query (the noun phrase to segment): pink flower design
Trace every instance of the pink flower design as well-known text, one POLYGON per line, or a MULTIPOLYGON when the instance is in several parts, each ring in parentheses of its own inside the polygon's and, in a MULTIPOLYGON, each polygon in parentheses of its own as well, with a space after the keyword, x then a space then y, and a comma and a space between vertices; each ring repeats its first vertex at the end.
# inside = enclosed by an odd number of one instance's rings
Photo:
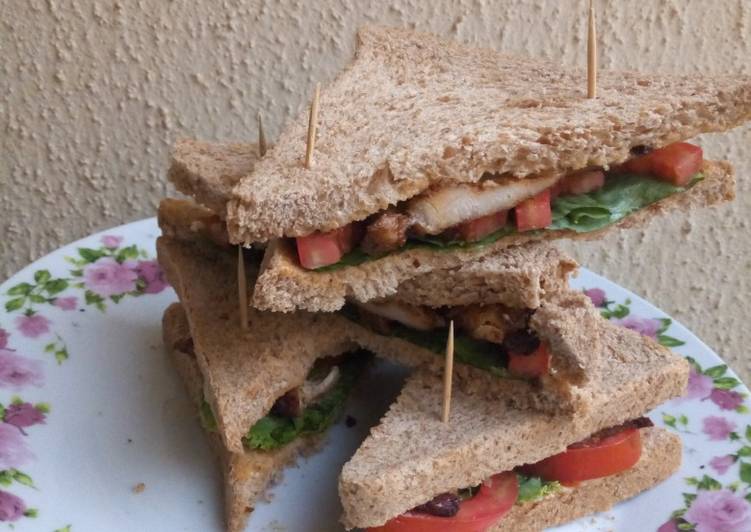
POLYGON ((606 299, 606 293, 602 289, 598 288, 592 288, 584 291, 584 294, 588 296, 596 307, 601 307, 605 305, 606 299))
POLYGON ((131 268, 129 264, 121 264, 111 257, 102 257, 92 264, 87 265, 84 269, 84 284, 88 289, 97 294, 104 297, 126 293, 135 289, 138 274, 131 268))
POLYGON ((9 405, 6 409, 3 421, 20 429, 38 424, 44 423, 46 414, 30 403, 25 403, 17 403, 9 405))
POLYGON ((725 440, 729 437, 730 433, 734 431, 736 427, 736 424, 722 417, 716 416, 709 416, 703 419, 703 425, 702 432, 708 435, 710 440, 717 441, 725 440))
POLYGON ((29 315, 19 316, 15 322, 18 329, 24 336, 31 338, 36 338, 49 332, 50 320, 38 314, 31 314, 29 315))
POLYGON ((15 521, 21 518, 26 511, 26 506, 23 500, 11 493, 0 490, 0 521, 4 522, 9 521, 15 521))
POLYGON ((716 388, 712 390, 709 396, 710 400, 719 406, 723 410, 734 410, 743 403, 743 396, 738 392, 730 390, 725 390, 716 388))
POLYGON ((677 526, 677 524, 674 520, 670 520, 665 523, 658 528, 657 532, 679 532, 679 530, 677 526))
POLYGON ((68 296, 70 297, 55 298, 54 305, 61 309, 66 311, 73 310, 77 309, 77 298, 74 296, 68 296))
POLYGON ((102 244, 107 248, 112 249, 118 248, 123 241, 123 237, 111 235, 104 235, 101 239, 102 244))
POLYGON ((684 398, 687 399, 705 399, 710 395, 714 387, 714 384, 712 378, 706 375, 699 373, 692 367, 689 374, 687 392, 684 398))
POLYGON ((716 456, 708 463, 717 473, 721 475, 725 474, 730 467, 735 463, 736 458, 732 455, 716 456))
POLYGON ((0 349, 4 349, 7 346, 9 335, 5 329, 1 328, 0 329, 0 349))
POLYGON ((650 318, 641 318, 634 316, 629 316, 625 318, 612 320, 615 324, 635 331, 647 337, 656 338, 659 329, 661 324, 659 320, 650 318))
POLYGON ((43 380, 42 365, 40 361, 30 359, 17 355, 12 351, 5 349, 0 349, 0 386, 6 386, 12 389, 17 390, 29 384, 39 387, 43 384, 43 380))
POLYGON ((28 448, 22 434, 17 428, 5 423, 0 423, 0 468, 5 469, 15 468, 25 464, 30 460, 35 457, 28 448))
POLYGON ((684 516, 687 521, 694 524, 696 532, 748 532, 751 528, 751 504, 742 497, 727 489, 708 491, 700 491, 684 516))
POLYGON ((156 260, 150 260, 146 261, 139 261, 135 269, 136 272, 141 279, 143 279, 146 284, 144 292, 148 294, 155 294, 161 292, 167 287, 167 283, 164 277, 164 273, 156 260))

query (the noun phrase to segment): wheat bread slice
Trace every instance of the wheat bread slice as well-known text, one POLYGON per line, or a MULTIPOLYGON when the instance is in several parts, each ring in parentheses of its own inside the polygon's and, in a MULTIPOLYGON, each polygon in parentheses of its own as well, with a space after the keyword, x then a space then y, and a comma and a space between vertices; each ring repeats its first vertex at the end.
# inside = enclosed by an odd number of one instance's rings
POLYGON ((505 55, 492 49, 467 46, 432 35, 404 29, 365 27, 358 32, 355 59, 332 83, 322 89, 314 166, 308 170, 303 163, 309 112, 302 112, 284 128, 275 146, 256 165, 253 173, 241 179, 234 188, 227 215, 231 241, 246 244, 281 237, 303 236, 317 230, 327 231, 366 217, 437 185, 479 181, 486 173, 509 174, 519 177, 621 163, 629 157, 631 147, 642 145, 658 147, 707 132, 727 130, 751 119, 751 77, 735 75, 704 77, 695 74, 684 76, 652 75, 631 72, 599 71, 597 99, 586 99, 586 71, 539 60, 505 55))
POLYGON ((441 376, 426 368, 412 376, 391 408, 343 469, 340 478, 339 491, 344 511, 342 521, 347 528, 378 526, 441 493, 462 487, 473 486, 494 474, 527 463, 532 463, 562 451, 569 445, 601 430, 640 416, 666 400, 681 395, 687 386, 689 368, 685 360, 638 333, 604 322, 601 333, 605 364, 598 379, 590 380, 580 393, 588 395, 590 407, 586 412, 573 415, 554 415, 509 407, 503 400, 492 400, 454 388, 449 426, 441 422, 443 390, 441 376))
POLYGON ((170 167, 168 171, 168 178, 179 191, 194 198, 197 202, 209 208, 223 220, 226 216, 226 205, 232 189, 241 178, 251 173, 260 156, 258 143, 217 143, 186 139, 177 141, 171 155, 170 167))
MULTIPOLYGON (((226 449, 218 433, 207 432, 210 444, 221 466, 224 482, 225 521, 228 532, 240 532, 245 530, 247 520, 256 500, 263 495, 267 488, 277 480, 283 468, 293 462, 299 454, 307 452, 319 444, 320 436, 300 437, 279 449, 271 451, 247 451, 233 453, 226 449)), ((166 309, 163 319, 163 331, 164 343, 173 363, 184 383, 187 391, 198 412, 203 400, 203 379, 195 354, 187 317, 180 304, 175 303, 166 309)))
POLYGON ((712 205, 733 199, 735 183, 732 167, 726 162, 705 161, 703 171, 705 178, 685 192, 677 193, 644 208, 603 229, 580 234, 570 230, 550 230, 511 234, 487 246, 446 250, 437 250, 425 247, 413 247, 353 266, 345 266, 332 271, 312 271, 304 269, 299 265, 293 241, 280 239, 272 242, 268 247, 254 291, 252 303, 256 308, 284 312, 299 309, 314 311, 332 311, 340 308, 348 297, 364 301, 392 296, 398 292, 402 284, 434 272, 440 276, 442 271, 456 269, 464 264, 482 260, 513 246, 561 238, 596 239, 607 231, 643 226, 658 215, 670 210, 685 210, 712 205))
MULTIPOLYGON (((197 364, 203 376, 205 399, 212 407, 224 445, 233 453, 243 452, 242 438, 256 421, 268 413, 276 399, 303 383, 316 359, 341 354, 355 347, 348 333, 348 322, 340 315, 299 313, 282 316, 249 309, 249 328, 242 332, 239 319, 236 254, 172 239, 164 236, 157 240, 158 259, 185 310, 194 344, 197 364)), ((246 261, 248 283, 251 287, 257 267, 254 263, 246 261)))
POLYGON ((583 517, 596 512, 605 511, 622 501, 629 499, 667 479, 680 468, 682 456, 682 445, 679 435, 660 428, 651 427, 640 429, 642 444, 642 454, 637 464, 628 470, 618 474, 598 479, 583 482, 575 488, 564 489, 535 502, 517 504, 488 532, 536 532, 583 517))

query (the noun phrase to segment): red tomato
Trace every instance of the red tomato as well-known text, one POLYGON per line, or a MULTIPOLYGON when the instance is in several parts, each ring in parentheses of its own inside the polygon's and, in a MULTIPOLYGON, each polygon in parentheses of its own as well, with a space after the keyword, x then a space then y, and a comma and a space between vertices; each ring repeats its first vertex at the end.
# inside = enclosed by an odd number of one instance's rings
POLYGON ((543 229, 552 223, 551 198, 550 189, 548 189, 529 199, 525 200, 515 207, 516 222, 518 231, 522 232, 537 229, 543 229))
POLYGON ((540 343, 539 347, 532 353, 524 355, 511 352, 509 353, 508 368, 511 373, 515 375, 533 378, 546 374, 550 370, 551 356, 548 346, 544 343, 540 343))
POLYGON ((642 448, 639 429, 633 428, 627 428, 620 432, 603 438, 588 440, 572 445, 565 451, 536 463, 522 468, 525 473, 549 480, 557 480, 568 484, 613 475, 633 467, 639 460, 642 448))
POLYGON ((484 532, 500 520, 514 505, 518 496, 518 482, 515 472, 505 472, 493 476, 482 484, 478 493, 472 498, 462 502, 458 513, 452 517, 439 517, 417 512, 408 512, 391 520, 383 526, 366 529, 369 532, 444 532, 449 530, 453 532, 484 532))
POLYGON ((307 269, 315 269, 339 262, 343 255, 352 250, 356 242, 357 227, 353 223, 326 233, 316 232, 304 237, 295 238, 300 264, 307 269))
POLYGON ((701 170, 703 162, 703 152, 700 147, 684 142, 678 142, 653 151, 645 155, 631 159, 622 166, 623 171, 645 174, 651 174, 660 179, 678 186, 684 186, 689 183, 690 179, 701 170))
POLYGON ((508 211, 505 210, 471 220, 458 225, 456 229, 461 239, 467 241, 477 241, 505 226, 507 222, 508 215, 508 211))
POLYGON ((585 194, 599 189, 603 187, 605 182, 605 173, 601 170, 584 170, 568 175, 560 181, 560 194, 585 194))

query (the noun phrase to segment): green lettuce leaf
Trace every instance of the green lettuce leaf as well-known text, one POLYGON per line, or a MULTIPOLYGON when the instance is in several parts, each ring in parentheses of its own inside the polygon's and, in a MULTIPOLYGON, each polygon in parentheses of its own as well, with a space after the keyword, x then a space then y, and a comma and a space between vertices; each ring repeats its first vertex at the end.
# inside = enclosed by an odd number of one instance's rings
MULTIPOLYGON (((692 186, 704 177, 699 173, 687 187, 677 187, 649 176, 628 174, 609 178, 602 189, 588 194, 558 197, 552 204, 553 215, 552 224, 544 230, 571 230, 581 233, 602 229, 649 205, 692 186)), ((344 256, 338 263, 320 268, 314 271, 326 272, 335 271, 348 266, 356 266, 371 260, 375 260, 387 255, 417 248, 429 248, 439 251, 451 251, 459 249, 474 249, 486 246, 517 232, 511 224, 476 242, 458 241, 446 241, 434 236, 411 237, 405 246, 386 255, 372 256, 357 248, 344 256)))
MULTIPOLYGON (((604 228, 649 205, 678 192, 686 190, 686 188, 677 186, 646 176, 629 174, 608 179, 603 188, 588 194, 564 196, 557 198, 552 204, 553 216, 552 223, 547 229, 559 230, 566 229, 582 233, 604 228)), ((700 174, 691 182, 690 187, 701 178, 700 174)))
POLYGON ((206 431, 210 432, 215 432, 217 429, 217 423, 210 405, 205 399, 203 399, 199 410, 199 416, 201 424, 206 431))
POLYGON ((243 439, 244 444, 248 449, 271 450, 279 448, 289 443, 299 436, 323 432, 337 420, 343 410, 345 401, 349 395, 358 377, 362 373, 369 357, 362 355, 350 356, 340 366, 340 378, 333 388, 323 395, 319 400, 305 408, 300 416, 295 418, 287 418, 270 414, 262 418, 253 425, 243 439))
POLYGON ((557 481, 550 481, 544 480, 538 477, 529 477, 517 473, 519 488, 517 503, 523 503, 536 501, 558 491, 562 488, 561 484, 557 481))

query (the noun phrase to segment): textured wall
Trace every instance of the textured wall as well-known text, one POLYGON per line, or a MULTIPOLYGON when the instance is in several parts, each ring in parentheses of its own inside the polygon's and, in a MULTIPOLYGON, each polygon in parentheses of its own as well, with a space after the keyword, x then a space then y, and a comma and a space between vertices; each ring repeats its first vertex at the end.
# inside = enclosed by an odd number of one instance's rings
MULTIPOLYGON (((0 235, 0 279, 59 245, 98 229, 152 215, 159 198, 171 191, 164 178, 169 145, 181 135, 213 139, 245 139, 255 136, 255 112, 262 110, 272 138, 290 114, 303 108, 317 80, 328 81, 352 54, 355 27, 366 22, 413 26, 472 42, 561 61, 568 65, 584 65, 585 0, 296 1, 138 0, 105 1, 3 0, 0 4, 0 235)), ((684 321, 749 379, 751 364, 744 351, 751 339, 745 313, 751 280, 749 216, 751 209, 751 128, 701 140, 709 155, 732 159, 740 176, 737 202, 708 212, 682 213, 656 221, 648 230, 620 233, 600 242, 577 245, 575 251, 582 263, 643 295, 684 321)), ((601 67, 652 71, 751 74, 751 6, 747 0, 598 0, 601 67)))

